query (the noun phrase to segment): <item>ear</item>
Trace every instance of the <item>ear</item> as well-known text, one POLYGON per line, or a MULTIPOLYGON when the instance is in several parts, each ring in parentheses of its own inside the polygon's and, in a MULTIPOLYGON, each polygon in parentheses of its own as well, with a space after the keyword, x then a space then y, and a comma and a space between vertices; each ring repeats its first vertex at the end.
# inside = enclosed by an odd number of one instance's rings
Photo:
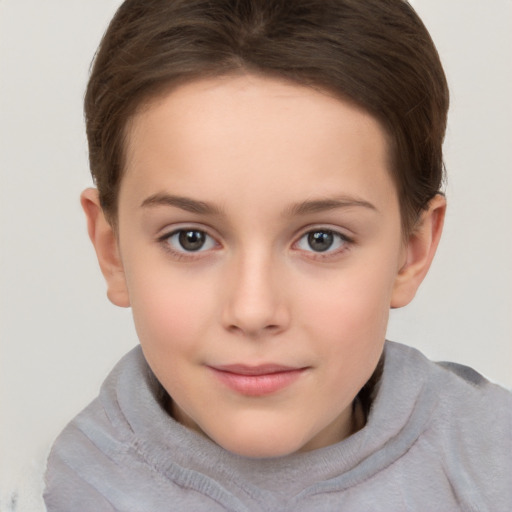
POLYGON ((416 227, 409 237, 404 247, 404 264, 399 270, 394 285, 391 302, 391 308, 398 308, 407 305, 414 297, 421 283, 428 272, 438 246, 442 231, 446 208, 446 201, 443 195, 437 194, 430 202, 428 208, 421 216, 416 227))
POLYGON ((130 307, 128 290, 126 284, 125 275, 119 250, 118 242, 115 231, 107 220, 101 207, 97 190, 92 188, 87 188, 81 195, 81 204, 86 216, 89 236, 95 249, 100 267, 107 284, 107 295, 110 301, 114 304, 121 307, 130 307))

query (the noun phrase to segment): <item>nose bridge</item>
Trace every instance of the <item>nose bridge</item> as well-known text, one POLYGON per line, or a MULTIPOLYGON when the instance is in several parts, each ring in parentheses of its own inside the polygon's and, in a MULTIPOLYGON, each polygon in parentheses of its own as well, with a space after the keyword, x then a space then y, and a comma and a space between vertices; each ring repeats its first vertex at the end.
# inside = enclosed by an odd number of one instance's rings
POLYGON ((245 333, 246 335, 255 336, 270 332, 278 332, 287 327, 289 317, 285 302, 280 269, 270 250, 255 247, 245 249, 235 256, 232 263, 230 285, 224 313, 224 321, 228 329, 245 333))

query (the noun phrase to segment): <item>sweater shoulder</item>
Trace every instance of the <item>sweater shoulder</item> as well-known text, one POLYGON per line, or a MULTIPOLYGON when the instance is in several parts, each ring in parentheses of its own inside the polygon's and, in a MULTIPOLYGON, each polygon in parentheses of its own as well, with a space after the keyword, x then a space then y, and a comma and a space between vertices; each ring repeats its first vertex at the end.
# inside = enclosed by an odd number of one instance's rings
POLYGON ((512 414, 512 392, 497 384, 491 382, 476 370, 468 366, 454 362, 446 361, 433 361, 429 359, 418 350, 412 347, 392 342, 387 342, 386 349, 386 358, 391 358, 394 362, 394 367, 407 366, 408 370, 406 374, 410 379, 421 380, 423 386, 436 392, 439 405, 446 404, 457 409, 471 408, 471 404, 480 403, 490 408, 503 409, 506 414, 512 414))
POLYGON ((386 356, 393 360, 391 367, 401 371, 400 383, 396 385, 406 392, 413 388, 418 390, 415 399, 414 409, 429 409, 425 418, 423 438, 428 440, 432 447, 436 447, 442 452, 453 451, 478 465, 479 461, 489 461, 493 456, 495 462, 510 468, 512 475, 512 392, 491 382, 475 370, 467 366, 450 362, 432 362, 416 349, 398 344, 394 344, 387 348, 386 356))
POLYGON ((505 504, 512 504, 512 393, 500 386, 491 382, 472 368, 452 362, 432 362, 415 349, 395 347, 401 352, 405 352, 413 370, 409 373, 422 380, 421 389, 416 407, 423 403, 424 397, 430 396, 431 414, 417 443, 423 447, 424 463, 428 465, 427 461, 442 468, 454 494, 464 510, 505 510, 505 504))

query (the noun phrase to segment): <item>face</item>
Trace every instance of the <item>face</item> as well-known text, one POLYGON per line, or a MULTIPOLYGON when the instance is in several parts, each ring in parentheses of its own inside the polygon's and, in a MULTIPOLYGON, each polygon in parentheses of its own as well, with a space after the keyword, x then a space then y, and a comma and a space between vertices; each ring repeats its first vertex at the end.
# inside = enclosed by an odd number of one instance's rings
POLYGON ((172 398, 174 418, 235 453, 252 457, 270 457, 314 449, 337 442, 353 432, 352 401, 373 372, 383 349, 388 313, 404 258, 398 197, 390 175, 386 134, 374 118, 357 107, 316 90, 262 77, 243 76, 203 80, 183 85, 152 104, 132 120, 127 139, 127 164, 119 195, 118 242, 124 284, 144 353, 152 370, 172 398))

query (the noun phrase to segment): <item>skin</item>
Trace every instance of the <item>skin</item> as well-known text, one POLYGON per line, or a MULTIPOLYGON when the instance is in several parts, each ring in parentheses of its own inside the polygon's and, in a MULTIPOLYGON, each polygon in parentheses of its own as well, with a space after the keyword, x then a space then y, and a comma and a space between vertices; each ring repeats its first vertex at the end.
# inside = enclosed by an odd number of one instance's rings
POLYGON ((398 195, 390 175, 387 137, 379 122, 362 109, 320 91, 269 78, 247 75, 200 80, 181 86, 142 109, 129 124, 126 151, 126 167, 119 194, 117 232, 105 220, 94 188, 82 193, 82 203, 112 303, 131 308, 143 351, 152 370, 173 399, 172 414, 177 420, 233 452, 250 457, 271 457, 320 448, 340 441, 362 426, 353 415, 352 401, 373 372, 382 352, 390 308, 404 306, 412 299, 433 258, 441 232, 445 208, 444 198, 436 196, 410 236, 402 234, 398 195), (297 379, 276 392, 253 397, 229 388, 210 367, 232 364, 257 365, 272 363, 301 369, 297 379), (187 231, 204 233, 205 244, 194 252, 182 246, 179 236, 187 231), (322 251, 310 243, 309 232, 328 239, 322 251))

